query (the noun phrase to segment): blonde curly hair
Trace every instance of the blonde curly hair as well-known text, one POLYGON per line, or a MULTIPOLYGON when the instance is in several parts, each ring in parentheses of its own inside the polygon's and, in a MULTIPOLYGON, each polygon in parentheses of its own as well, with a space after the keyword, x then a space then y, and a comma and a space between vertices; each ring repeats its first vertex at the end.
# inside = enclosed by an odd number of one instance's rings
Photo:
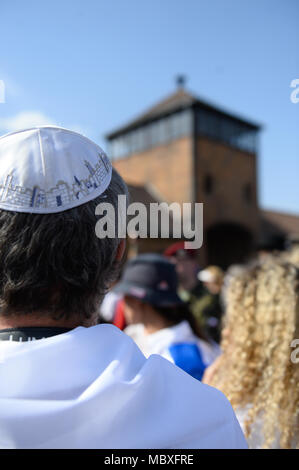
POLYGON ((294 264, 298 267, 299 267, 299 246, 297 245, 296 245, 287 252, 285 254, 285 259, 290 262, 294 264))
POLYGON ((262 417, 263 448, 271 448, 279 432, 280 448, 298 447, 299 401, 299 364, 291 361, 292 350, 291 342, 299 337, 299 275, 296 266, 281 259, 271 258, 250 268, 233 279, 228 290, 228 299, 225 328, 228 333, 223 336, 221 347, 223 352, 210 384, 222 390, 226 395, 235 409, 246 407, 250 404, 245 423, 245 435, 249 439, 258 418, 262 417))

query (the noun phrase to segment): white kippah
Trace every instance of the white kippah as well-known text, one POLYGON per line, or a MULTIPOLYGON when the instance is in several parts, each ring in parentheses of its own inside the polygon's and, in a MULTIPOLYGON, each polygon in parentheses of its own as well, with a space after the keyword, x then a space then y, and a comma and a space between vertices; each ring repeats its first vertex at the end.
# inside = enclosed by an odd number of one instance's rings
POLYGON ((85 137, 75 132, 58 127, 50 126, 42 126, 11 133, 0 137, 0 208, 5 210, 43 214, 61 212, 83 204, 101 195, 110 184, 112 172, 112 166, 107 156, 100 147, 85 137))

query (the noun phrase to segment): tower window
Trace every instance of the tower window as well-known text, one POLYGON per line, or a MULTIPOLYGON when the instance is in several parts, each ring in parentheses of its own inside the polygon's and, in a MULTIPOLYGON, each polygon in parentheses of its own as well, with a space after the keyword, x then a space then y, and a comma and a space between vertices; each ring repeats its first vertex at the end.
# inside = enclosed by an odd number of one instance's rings
POLYGON ((207 174, 205 177, 204 182, 204 190, 205 194, 209 195, 212 194, 212 193, 214 189, 214 179, 212 175, 211 174, 207 174))
POLYGON ((252 191, 252 187, 250 183, 248 183, 244 185, 243 190, 243 198, 245 202, 249 204, 252 203, 253 196, 252 191))

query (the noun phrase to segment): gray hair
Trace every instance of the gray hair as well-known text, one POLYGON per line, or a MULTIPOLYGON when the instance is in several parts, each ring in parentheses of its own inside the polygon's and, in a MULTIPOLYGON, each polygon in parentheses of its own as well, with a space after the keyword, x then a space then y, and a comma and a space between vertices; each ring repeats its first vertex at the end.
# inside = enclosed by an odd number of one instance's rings
POLYGON ((119 194, 128 197, 128 188, 120 176, 113 168, 111 183, 103 195, 89 202, 69 210, 53 214, 31 214, 0 210, 0 315, 36 314, 50 316, 55 319, 77 315, 83 319, 89 319, 96 313, 99 304, 110 285, 119 275, 120 264, 115 258, 120 241, 118 237, 99 239, 94 232, 97 219, 95 212, 96 206, 103 201, 110 202, 117 212, 119 194))

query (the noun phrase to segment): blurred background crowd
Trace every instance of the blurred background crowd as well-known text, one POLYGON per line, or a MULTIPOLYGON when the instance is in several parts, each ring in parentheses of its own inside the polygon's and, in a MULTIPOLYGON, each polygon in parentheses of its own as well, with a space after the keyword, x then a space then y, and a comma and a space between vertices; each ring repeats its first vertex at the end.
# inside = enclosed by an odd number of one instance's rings
MULTIPOLYGON (((152 203, 203 202, 203 245, 199 250, 185 248, 184 239, 177 240, 170 230, 170 238, 163 238, 165 222, 161 218, 157 238, 141 237, 128 233, 127 260, 120 279, 104 299, 99 311, 100 322, 111 322, 132 337, 145 355, 160 354, 197 379, 222 390, 231 401, 251 448, 298 447, 299 397, 299 217, 291 214, 262 210, 259 206, 257 190, 258 168, 258 137, 261 130, 260 126, 199 99, 185 89, 185 77, 178 76, 176 90, 137 118, 106 136, 113 164, 129 185, 131 202, 141 202, 148 208, 152 203)), ((139 223, 149 224, 149 215, 139 223)))
POLYGON ((183 242, 177 242, 169 246, 163 254, 151 253, 140 254, 129 259, 124 266, 120 280, 105 297, 99 312, 99 322, 112 323, 129 335, 137 344, 145 355, 159 354, 172 362, 196 379, 220 389, 230 399, 251 448, 298 448, 299 383, 299 239, 286 242, 285 248, 272 245, 258 250, 243 264, 232 264, 225 270, 215 265, 201 267, 198 262, 197 251, 185 249, 183 242))

